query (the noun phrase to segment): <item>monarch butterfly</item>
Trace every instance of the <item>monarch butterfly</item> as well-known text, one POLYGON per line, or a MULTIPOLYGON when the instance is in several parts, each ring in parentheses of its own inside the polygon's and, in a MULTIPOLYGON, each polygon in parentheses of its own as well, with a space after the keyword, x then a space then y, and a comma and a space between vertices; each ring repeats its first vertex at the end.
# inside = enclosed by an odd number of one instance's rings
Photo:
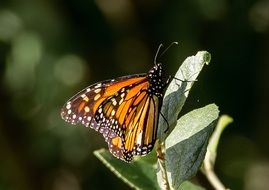
MULTIPOLYGON (((146 155, 153 149, 157 136, 158 120, 163 98, 165 88, 170 81, 165 79, 163 72, 162 64, 156 62, 156 58, 160 49, 161 45, 160 45, 156 54, 153 67, 148 73, 131 75, 125 76, 110 80, 106 80, 89 86, 84 89, 68 100, 61 110, 61 117, 67 122, 74 124, 80 123, 88 127, 90 127, 103 134, 104 138, 108 145, 109 151, 117 158, 127 162, 132 161, 134 155, 146 155)), ((171 46, 170 45, 163 53, 171 46)))

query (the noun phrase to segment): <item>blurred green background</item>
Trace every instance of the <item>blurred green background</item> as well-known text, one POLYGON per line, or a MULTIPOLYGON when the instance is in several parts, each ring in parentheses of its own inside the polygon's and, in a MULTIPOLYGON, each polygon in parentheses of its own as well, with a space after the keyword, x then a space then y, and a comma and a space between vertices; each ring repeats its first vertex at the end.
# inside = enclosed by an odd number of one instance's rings
POLYGON ((184 59, 200 50, 208 50, 212 55, 212 61, 203 71, 184 107, 184 112, 215 102, 223 113, 231 115, 234 119, 234 123, 226 129, 221 140, 216 165, 216 171, 223 183, 231 189, 262 190, 269 189, 268 181, 269 177, 269 118, 269 0, 200 0, 172 1, 151 0, 147 1, 113 0, 75 0, 0 0, 0 70, 1 74, 0 105, 0 189, 7 190, 19 189, 24 190, 44 189, 63 190, 106 189, 130 189, 103 166, 92 153, 95 149, 107 147, 101 135, 80 125, 72 126, 60 119, 60 109, 67 99, 86 86, 98 81, 130 74, 146 72, 152 67, 154 55, 159 44, 163 42, 166 47, 173 41, 179 41, 179 46, 171 48, 161 59, 167 73, 172 76, 184 59))

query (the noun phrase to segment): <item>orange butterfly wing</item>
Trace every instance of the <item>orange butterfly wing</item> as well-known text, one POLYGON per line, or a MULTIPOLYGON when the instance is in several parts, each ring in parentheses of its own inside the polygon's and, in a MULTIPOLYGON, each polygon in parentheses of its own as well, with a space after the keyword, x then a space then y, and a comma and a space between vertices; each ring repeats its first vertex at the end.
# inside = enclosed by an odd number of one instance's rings
POLYGON ((147 74, 134 75, 126 76, 111 80, 107 80, 90 86, 78 93, 67 102, 62 109, 61 115, 64 120, 70 123, 75 124, 82 123, 87 127, 89 126, 102 133, 108 145, 110 152, 116 157, 127 162, 131 161, 134 155, 146 155, 152 150, 156 139, 158 123, 158 118, 163 96, 163 92, 167 82, 163 82, 163 76, 161 64, 157 63, 147 74))
MULTIPOLYGON (((126 129, 122 129, 123 125, 116 119, 112 119, 113 115, 115 112, 115 107, 121 103, 126 104, 123 98, 124 90, 136 85, 146 80, 146 75, 142 74, 140 75, 136 75, 121 77, 114 80, 107 80, 100 83, 97 83, 90 86, 78 93, 70 99, 67 102, 63 107, 61 113, 62 118, 66 121, 72 124, 76 124, 81 123, 87 127, 89 126, 99 132, 102 133, 105 139, 108 144, 110 152, 115 156, 123 160, 123 150, 122 152, 123 140, 122 142, 124 131, 126 129), (102 108, 105 104, 104 111, 102 108)), ((126 107, 122 110, 126 111, 126 107)), ((121 110, 124 107, 120 107, 121 110)))
MULTIPOLYGON (((149 81, 145 80, 145 81, 130 85, 121 89, 121 93, 118 93, 115 97, 115 95, 108 101, 101 105, 99 109, 101 109, 100 113, 105 115, 105 117, 108 121, 112 121, 112 130, 117 131, 117 135, 123 138, 118 139, 122 147, 121 154, 124 158, 120 158, 126 161, 130 161, 134 155, 144 155, 149 153, 153 148, 157 133, 157 128, 159 105, 159 100, 157 96, 151 95, 147 91, 149 87, 149 81)), ((112 154, 117 155, 115 152, 112 154)))

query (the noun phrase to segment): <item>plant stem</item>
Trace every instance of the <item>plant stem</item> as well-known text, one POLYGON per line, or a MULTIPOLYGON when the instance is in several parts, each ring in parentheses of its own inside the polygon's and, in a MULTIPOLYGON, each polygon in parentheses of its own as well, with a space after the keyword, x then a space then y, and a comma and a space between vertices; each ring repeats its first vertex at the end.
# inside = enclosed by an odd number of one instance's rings
POLYGON ((219 190, 226 190, 225 186, 224 186, 216 175, 214 171, 213 170, 209 170, 205 172, 205 175, 210 183, 214 188, 214 189, 219 190))
POLYGON ((209 143, 205 157, 201 170, 207 178, 211 185, 217 190, 226 190, 225 186, 222 183, 217 176, 214 171, 214 167, 216 159, 217 153, 217 149, 219 141, 220 138, 223 131, 233 120, 232 118, 227 115, 222 115, 219 120, 216 128, 210 139, 209 143))
POLYGON ((208 151, 207 150, 206 156, 204 160, 204 165, 202 171, 208 180, 210 184, 215 188, 213 189, 220 190, 226 190, 225 186, 224 186, 215 173, 213 169, 213 166, 212 166, 209 158, 211 157, 212 159, 212 156, 210 156, 210 152, 208 151))
POLYGON ((169 184, 166 171, 165 160, 165 155, 163 150, 163 146, 165 145, 161 144, 160 144, 159 140, 156 144, 156 149, 158 160, 157 159, 160 168, 162 180, 162 184, 161 189, 164 190, 170 190, 169 184))

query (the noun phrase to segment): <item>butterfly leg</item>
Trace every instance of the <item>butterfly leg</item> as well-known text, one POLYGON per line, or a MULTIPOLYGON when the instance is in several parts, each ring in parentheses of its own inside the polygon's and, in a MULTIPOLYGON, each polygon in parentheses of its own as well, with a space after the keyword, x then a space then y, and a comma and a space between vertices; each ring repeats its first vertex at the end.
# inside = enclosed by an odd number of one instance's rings
POLYGON ((163 118, 167 125, 167 127, 164 132, 165 133, 167 133, 169 129, 169 124, 167 120, 162 113, 161 111, 160 114, 163 118))

